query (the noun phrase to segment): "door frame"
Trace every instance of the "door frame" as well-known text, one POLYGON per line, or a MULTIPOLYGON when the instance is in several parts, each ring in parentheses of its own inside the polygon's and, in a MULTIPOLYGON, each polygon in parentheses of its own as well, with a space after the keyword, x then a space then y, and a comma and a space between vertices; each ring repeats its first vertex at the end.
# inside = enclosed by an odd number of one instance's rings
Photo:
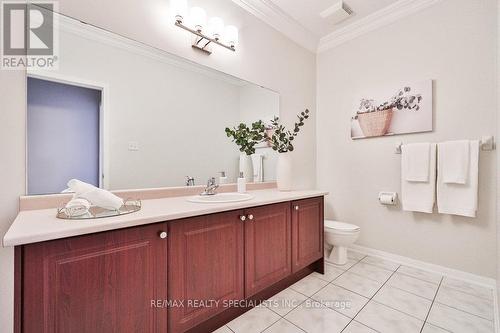
MULTIPOLYGON (((88 80, 63 74, 53 72, 43 71, 29 72, 28 70, 26 77, 26 81, 30 78, 32 78, 69 85, 97 90, 101 91, 101 100, 99 110, 99 188, 109 188, 109 158, 105 158, 105 156, 109 156, 109 136, 105 133, 109 133, 109 108, 109 86, 107 83, 88 80)), ((28 131, 26 130, 26 134, 25 143, 26 147, 25 170, 25 193, 28 193, 28 131)), ((26 102, 28 95, 28 88, 26 83, 26 102)), ((27 113, 28 104, 26 104, 26 111, 27 113)), ((26 129, 27 127, 27 116, 26 118, 26 129)))

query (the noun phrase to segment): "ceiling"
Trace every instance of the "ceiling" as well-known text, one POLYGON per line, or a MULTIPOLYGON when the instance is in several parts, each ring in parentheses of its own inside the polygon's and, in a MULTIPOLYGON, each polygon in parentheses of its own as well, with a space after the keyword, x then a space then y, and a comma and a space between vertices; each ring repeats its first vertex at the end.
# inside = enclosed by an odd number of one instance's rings
POLYGON ((371 31, 394 22, 430 6, 442 0, 344 0, 345 5, 353 11, 352 15, 339 23, 333 16, 322 17, 320 13, 340 2, 340 0, 231 0, 303 47, 315 53, 324 51, 371 31))
POLYGON ((319 38, 323 37, 342 27, 353 23, 387 6, 397 2, 397 0, 345 0, 344 3, 354 12, 351 16, 345 20, 337 24, 332 17, 321 18, 320 13, 329 8, 341 0, 315 0, 311 1, 297 0, 269 0, 285 13, 295 20, 300 24, 319 38))

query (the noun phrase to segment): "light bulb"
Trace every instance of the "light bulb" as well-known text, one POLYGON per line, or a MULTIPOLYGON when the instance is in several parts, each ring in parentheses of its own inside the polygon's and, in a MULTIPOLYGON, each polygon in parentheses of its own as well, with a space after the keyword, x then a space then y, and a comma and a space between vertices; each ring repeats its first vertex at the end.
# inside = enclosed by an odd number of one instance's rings
POLYGON ((233 48, 235 47, 238 42, 238 30, 235 26, 229 25, 225 27, 224 38, 227 43, 233 48))
POLYGON ((181 23, 187 18, 188 11, 188 7, 187 0, 170 0, 171 7, 171 11, 174 17, 175 17, 175 21, 181 23))
POLYGON ((209 35, 215 39, 215 40, 219 40, 224 31, 224 23, 222 19, 218 17, 211 17, 208 24, 209 30, 209 35))
POLYGON ((200 7, 193 7, 192 9, 191 7, 190 17, 190 21, 194 26, 196 31, 200 32, 202 31, 206 24, 206 14, 205 10, 200 7))

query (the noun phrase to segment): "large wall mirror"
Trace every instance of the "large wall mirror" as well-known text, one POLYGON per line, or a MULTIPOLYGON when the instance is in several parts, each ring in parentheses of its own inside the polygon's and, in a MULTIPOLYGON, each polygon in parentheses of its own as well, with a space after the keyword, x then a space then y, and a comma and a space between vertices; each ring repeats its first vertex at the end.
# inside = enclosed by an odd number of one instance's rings
MULTIPOLYGON (((225 128, 236 126, 241 122, 250 123, 260 119, 267 122, 279 113, 279 95, 275 92, 246 81, 188 61, 140 43, 59 15, 59 65, 57 70, 45 71, 39 70, 27 72, 27 128, 28 138, 27 193, 32 195, 64 192, 68 179, 76 178, 110 190, 178 186, 186 185, 186 176, 194 177, 196 185, 203 185, 209 177, 217 177, 221 171, 225 171, 229 182, 235 182, 240 168, 240 153, 237 146, 226 136, 225 128)), ((264 143, 257 150, 253 160, 262 171, 258 177, 246 175, 248 181, 269 181, 275 179, 275 156, 264 143)))

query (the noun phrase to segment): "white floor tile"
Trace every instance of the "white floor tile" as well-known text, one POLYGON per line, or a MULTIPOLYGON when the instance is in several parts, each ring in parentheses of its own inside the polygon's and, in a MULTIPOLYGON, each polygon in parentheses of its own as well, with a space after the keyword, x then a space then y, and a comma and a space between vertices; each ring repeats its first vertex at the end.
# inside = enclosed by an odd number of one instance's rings
POLYGON ((359 260, 358 261, 364 258, 366 255, 355 251, 353 250, 348 250, 347 253, 348 258, 355 260, 359 260))
POLYGON ((328 284, 328 282, 318 278, 311 275, 310 275, 292 285, 290 288, 307 296, 311 296, 312 295, 328 284))
POLYGON ((363 308, 356 318, 356 320, 380 332, 389 333, 419 333, 423 325, 423 321, 397 311, 378 303, 371 301, 363 308))
POLYGON ((328 257, 329 253, 326 254, 325 255, 325 263, 326 263, 330 264, 339 269, 343 270, 347 270, 359 261, 354 259, 348 258, 348 259, 345 265, 338 265, 333 263, 333 262, 328 261, 328 257))
POLYGON ((369 299, 335 285, 330 284, 322 289, 317 293, 310 297, 317 301, 318 301, 324 305, 341 313, 353 319, 355 316, 368 301, 369 299))
POLYGON ((454 289, 442 286, 439 290, 435 301, 463 311, 476 315, 488 320, 493 320, 493 302, 487 299, 478 297, 473 295, 464 293, 454 289))
POLYGON ((394 271, 400 266, 400 264, 387 260, 376 257, 368 256, 361 260, 361 262, 362 262, 377 266, 386 269, 394 271))
POLYGON ((266 333, 304 333, 304 331, 299 328, 288 321, 284 319, 281 319, 263 332, 266 333))
POLYGON ((349 323, 351 319, 335 311, 324 306, 317 302, 307 301, 289 313, 285 318, 308 333, 339 333, 349 323))
POLYGON ((275 295, 268 300, 264 302, 264 305, 275 312, 281 316, 284 316, 308 298, 304 295, 290 288, 288 288, 275 295))
POLYGON ((217 329, 218 330, 211 332, 214 333, 234 333, 226 326, 222 326, 221 328, 217 329))
POLYGON ((425 320, 432 303, 432 301, 405 291, 385 285, 381 289, 372 300, 398 310, 402 312, 413 316, 421 320, 425 320))
POLYGON ((407 275, 401 274, 396 272, 389 280, 386 284, 412 293, 416 295, 424 297, 431 300, 434 298, 438 285, 428 282, 411 277, 407 275))
POLYGON ((251 310, 245 313, 239 317, 228 323, 227 326, 233 331, 239 333, 259 333, 279 320, 281 317, 274 312, 265 307, 256 307, 251 310))
POLYGON ((494 327, 493 322, 444 305, 439 303, 434 303, 428 318, 428 322, 437 326, 456 333, 494 333, 494 327))
POLYGON ((381 283, 353 273, 351 273, 348 271, 332 282, 334 284, 369 298, 373 296, 382 285, 381 283))
POLYGON ((451 331, 448 331, 433 325, 428 323, 425 323, 424 327, 422 331, 422 333, 448 333, 451 331))
POLYGON ((398 273, 402 273, 425 281, 437 284, 439 284, 442 278, 442 275, 437 274, 426 271, 419 269, 407 266, 400 266, 397 271, 398 273))
POLYGON ((352 321, 342 333, 377 333, 376 331, 362 324, 355 321, 352 321))
POLYGON ((355 273, 376 281, 380 282, 385 283, 393 273, 393 271, 381 268, 377 266, 372 265, 360 262, 350 268, 349 272, 355 273))
POLYGON ((493 300, 493 293, 492 289, 489 289, 485 287, 473 284, 463 281, 446 277, 444 277, 442 284, 443 286, 452 288, 473 295, 491 300, 493 300))
POLYGON ((321 274, 317 272, 312 273, 311 275, 320 279, 330 282, 332 281, 343 273, 345 272, 345 271, 339 268, 338 268, 331 264, 327 263, 325 263, 325 274, 321 274))

